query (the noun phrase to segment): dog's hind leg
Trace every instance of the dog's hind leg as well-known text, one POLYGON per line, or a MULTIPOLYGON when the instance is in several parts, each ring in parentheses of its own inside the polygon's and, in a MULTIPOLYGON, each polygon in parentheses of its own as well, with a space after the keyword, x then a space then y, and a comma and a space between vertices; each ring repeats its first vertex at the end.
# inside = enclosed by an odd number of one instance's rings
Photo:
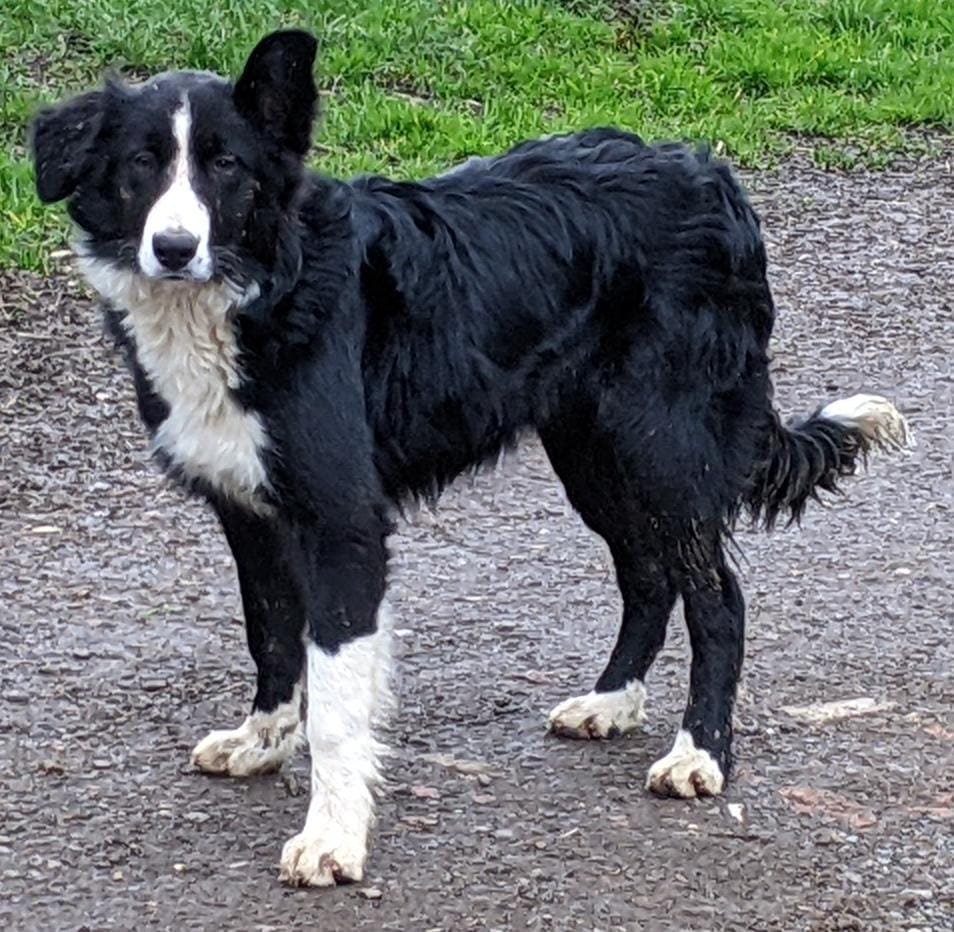
POLYGON ((562 701, 549 714, 549 729, 560 736, 579 738, 609 738, 637 729, 644 718, 645 676, 664 642, 667 624, 676 598, 676 588, 661 555, 658 539, 650 523, 639 512, 611 443, 592 437, 583 445, 574 432, 541 430, 545 448, 571 502, 589 528, 600 534, 609 544, 623 601, 623 615, 618 638, 607 665, 591 692, 562 701))
POLYGON ((250 714, 238 728, 212 731, 192 751, 193 764, 206 773, 236 776, 248 776, 277 770, 302 741, 301 712, 301 682, 305 652, 302 637, 304 610, 295 567, 296 557, 288 529, 277 519, 260 516, 223 502, 216 508, 237 564, 249 649, 257 668, 257 687, 250 714))
POLYGON ((683 567, 681 590, 692 651, 689 696, 682 723, 671 751, 651 767, 647 779, 647 788, 660 795, 687 797, 719 794, 724 787, 731 764, 732 714, 744 651, 744 600, 735 576, 725 563, 718 532, 714 531, 707 540, 695 536, 689 551, 697 555, 683 567))

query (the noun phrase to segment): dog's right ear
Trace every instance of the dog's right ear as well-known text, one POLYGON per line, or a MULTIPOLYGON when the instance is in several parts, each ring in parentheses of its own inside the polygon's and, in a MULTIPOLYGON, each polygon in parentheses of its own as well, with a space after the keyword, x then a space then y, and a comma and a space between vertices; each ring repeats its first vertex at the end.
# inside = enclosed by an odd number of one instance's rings
POLYGON ((102 124, 105 102, 105 92, 93 91, 76 97, 62 104, 41 110, 32 123, 30 136, 30 144, 35 167, 37 191, 41 200, 45 202, 58 201, 72 194, 86 169, 91 148, 102 124))

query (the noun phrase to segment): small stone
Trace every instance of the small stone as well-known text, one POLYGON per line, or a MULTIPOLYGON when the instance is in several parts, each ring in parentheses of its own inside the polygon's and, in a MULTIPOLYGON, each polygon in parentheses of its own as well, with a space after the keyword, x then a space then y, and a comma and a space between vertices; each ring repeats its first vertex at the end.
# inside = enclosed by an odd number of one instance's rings
POLYGON ((186 868, 185 864, 181 862, 178 862, 173 865, 173 870, 177 873, 181 873, 185 872, 186 868))
POLYGON ((901 893, 901 897, 902 903, 906 906, 916 905, 920 901, 932 899, 934 894, 932 890, 927 888, 906 888, 901 893))
POLYGON ((509 840, 514 838, 515 834, 513 830, 509 829, 498 829, 494 834, 497 839, 502 840, 509 840))
POLYGON ((282 774, 281 781, 288 795, 292 797, 302 796, 306 789, 302 781, 297 778, 293 773, 282 774))
POLYGON ((811 837, 814 843, 818 845, 826 845, 837 844, 840 840, 837 834, 826 828, 822 828, 813 832, 811 837))
POLYGON ((121 881, 125 878, 122 870, 115 870, 112 875, 112 879, 115 881, 121 881))
POLYGON ((379 888, 371 886, 359 889, 357 894, 367 900, 378 900, 382 898, 383 894, 379 888))

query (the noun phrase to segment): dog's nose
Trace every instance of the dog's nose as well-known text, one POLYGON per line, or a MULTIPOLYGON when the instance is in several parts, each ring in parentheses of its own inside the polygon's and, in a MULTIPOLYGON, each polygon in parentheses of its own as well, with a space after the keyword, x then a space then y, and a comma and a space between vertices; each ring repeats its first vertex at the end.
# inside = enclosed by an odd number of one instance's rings
POLYGON ((162 266, 171 271, 179 271, 184 268, 195 255, 199 242, 198 238, 187 232, 156 233, 152 240, 153 251, 157 259, 162 266))

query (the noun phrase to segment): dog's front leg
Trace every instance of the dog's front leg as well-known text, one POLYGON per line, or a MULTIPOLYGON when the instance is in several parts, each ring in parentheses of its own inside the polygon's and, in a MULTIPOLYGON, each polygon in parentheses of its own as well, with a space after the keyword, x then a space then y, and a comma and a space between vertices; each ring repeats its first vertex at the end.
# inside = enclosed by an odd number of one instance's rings
POLYGON ((202 772, 233 776, 250 776, 277 770, 300 744, 301 682, 305 664, 305 649, 302 638, 306 597, 297 537, 281 515, 259 515, 231 502, 219 501, 215 506, 233 553, 240 582, 249 649, 257 667, 257 687, 251 711, 239 728, 214 730, 196 745, 191 758, 202 772))
POLYGON ((385 551, 382 535, 349 533, 346 539, 329 548, 325 531, 321 547, 305 546, 309 559, 309 606, 305 633, 308 707, 306 731, 311 755, 311 799, 304 829, 285 844, 281 860, 281 879, 293 885, 323 886, 362 879, 374 811, 374 793, 382 750, 373 730, 388 706, 389 622, 384 593, 385 551))

